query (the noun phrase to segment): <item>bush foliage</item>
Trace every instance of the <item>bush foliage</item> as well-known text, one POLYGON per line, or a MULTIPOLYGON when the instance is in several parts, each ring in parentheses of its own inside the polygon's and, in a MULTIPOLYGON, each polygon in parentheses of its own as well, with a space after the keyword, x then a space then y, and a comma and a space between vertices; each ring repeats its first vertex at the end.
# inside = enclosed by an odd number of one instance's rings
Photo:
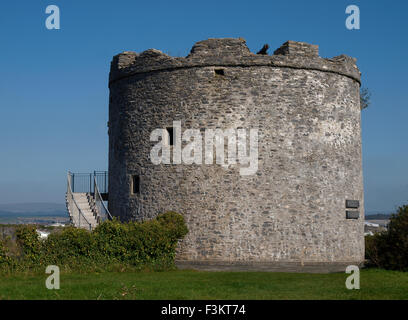
POLYGON ((11 257, 7 256, 4 245, 0 243, 0 266, 5 265, 6 257, 9 261, 7 265, 21 270, 34 269, 43 269, 48 265, 56 265, 65 270, 105 269, 114 266, 126 267, 126 266, 143 268, 148 267, 156 270, 173 268, 174 264, 175 251, 178 240, 183 238, 188 232, 183 217, 179 214, 172 212, 167 212, 154 219, 143 222, 134 222, 122 223, 117 220, 103 222, 91 232, 73 227, 66 227, 58 232, 50 234, 47 239, 41 240, 38 236, 35 226, 21 225, 16 231, 17 243, 20 249, 20 253, 11 257))
POLYGON ((386 269, 404 271, 408 271, 408 205, 404 205, 398 209, 397 213, 391 216, 387 231, 366 237, 366 257, 369 261, 369 265, 386 269))
POLYGON ((11 259, 8 254, 8 251, 3 242, 3 241, 0 240, 0 268, 3 266, 9 266, 11 262, 11 259))

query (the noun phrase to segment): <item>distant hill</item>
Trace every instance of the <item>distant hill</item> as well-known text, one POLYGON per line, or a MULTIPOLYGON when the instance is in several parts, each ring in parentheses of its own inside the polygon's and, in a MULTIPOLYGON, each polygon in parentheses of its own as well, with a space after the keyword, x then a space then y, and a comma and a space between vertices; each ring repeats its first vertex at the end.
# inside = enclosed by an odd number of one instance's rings
POLYGON ((379 213, 377 214, 373 214, 365 215, 365 220, 386 220, 390 219, 391 214, 383 214, 379 213))
POLYGON ((67 212, 66 208, 64 204, 48 203, 16 203, 14 204, 0 204, 0 217, 29 217, 33 216, 40 217, 48 216, 59 217, 67 217, 67 212))

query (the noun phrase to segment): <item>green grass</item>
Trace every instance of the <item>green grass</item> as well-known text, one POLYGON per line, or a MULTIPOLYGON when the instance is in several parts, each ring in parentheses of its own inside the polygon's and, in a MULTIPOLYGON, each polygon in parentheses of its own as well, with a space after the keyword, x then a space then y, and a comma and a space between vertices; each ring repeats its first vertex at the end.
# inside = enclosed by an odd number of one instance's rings
POLYGON ((18 275, 8 276, 0 275, 0 299, 158 299, 162 300, 175 299, 301 299, 408 299, 408 273, 371 269, 361 271, 360 290, 347 290, 344 283, 348 275, 344 273, 322 274, 278 273, 256 272, 208 272, 186 271, 150 272, 110 272, 86 274, 76 274, 70 273, 61 275, 61 288, 57 290, 48 290, 45 286, 45 280, 48 275, 18 275))

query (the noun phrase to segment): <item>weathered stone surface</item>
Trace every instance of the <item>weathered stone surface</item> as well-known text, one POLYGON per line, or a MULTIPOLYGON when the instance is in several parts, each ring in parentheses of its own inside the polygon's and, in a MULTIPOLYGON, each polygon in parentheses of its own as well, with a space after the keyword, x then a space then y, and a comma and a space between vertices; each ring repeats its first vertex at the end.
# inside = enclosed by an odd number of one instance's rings
POLYGON ((276 50, 275 50, 274 54, 277 55, 281 54, 284 55, 295 55, 310 56, 314 56, 318 57, 318 47, 317 45, 313 45, 306 43, 302 42, 286 41, 281 47, 276 50))
POLYGON ((291 42, 274 56, 256 55, 248 50, 243 39, 211 39, 196 43, 187 58, 173 58, 151 48, 141 54, 126 52, 113 57, 110 76, 109 143, 109 210, 123 220, 136 219, 150 219, 162 212, 173 210, 184 215, 190 232, 178 246, 177 261, 204 267, 207 260, 208 266, 247 263, 251 265, 295 264, 340 265, 351 263, 360 264, 364 259, 363 189, 361 153, 359 87, 360 75, 354 59, 343 55, 330 59, 319 58, 316 46, 291 42), (156 142, 150 142, 150 134, 154 129, 171 127, 174 120, 181 120, 182 129, 222 128, 259 128, 259 161, 257 174, 250 176, 240 176, 239 165, 226 168, 217 165, 153 165, 150 159, 150 150, 156 142), (345 219, 345 199, 360 200, 360 219, 345 219), (140 175, 141 194, 131 193, 132 175, 140 175), (224 69, 224 75, 216 75, 214 69, 224 69))
POLYGON ((15 230, 16 232, 16 226, 12 225, 13 226, 4 225, 0 225, 0 240, 4 240, 8 238, 9 238, 14 241, 16 240, 16 235, 15 230))
MULTIPOLYGON (((332 262, 297 262, 291 261, 263 262, 251 261, 253 262, 237 261, 230 262, 224 261, 225 262, 213 261, 176 261, 176 264, 179 269, 197 269, 205 271, 262 271, 285 272, 316 273, 344 272, 349 265, 356 265, 356 261, 332 262)), ((358 266, 363 267, 364 263, 359 263, 358 266)))
POLYGON ((247 47, 244 39, 228 39, 210 39, 196 43, 187 57, 177 58, 171 57, 155 49, 149 49, 139 54, 128 51, 117 55, 112 59, 109 83, 140 73, 145 73, 155 71, 165 71, 183 68, 190 68, 211 66, 252 67, 258 66, 277 67, 284 67, 332 72, 347 76, 360 82, 360 73, 353 58, 343 55, 329 59, 320 58, 318 55, 318 50, 317 46, 289 41, 276 51, 279 54, 271 55, 258 55, 251 53, 247 47))

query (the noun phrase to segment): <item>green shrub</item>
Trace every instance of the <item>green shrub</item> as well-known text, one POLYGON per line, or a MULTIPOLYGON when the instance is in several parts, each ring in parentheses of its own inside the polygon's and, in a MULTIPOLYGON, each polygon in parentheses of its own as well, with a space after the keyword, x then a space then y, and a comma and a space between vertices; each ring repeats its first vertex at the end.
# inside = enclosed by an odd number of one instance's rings
POLYGON ((397 213, 391 216, 387 231, 366 237, 366 257, 369 261, 369 265, 391 270, 408 271, 408 205, 404 205, 398 209, 397 213))
POLYGON ((8 251, 5 245, 4 246, 4 242, 0 239, 0 267, 3 266, 9 266, 11 263, 11 259, 9 255, 8 256, 8 251))
POLYGON ((365 256, 368 261, 367 266, 371 266, 380 268, 382 264, 381 256, 380 253, 385 251, 380 249, 380 244, 385 244, 385 241, 383 240, 386 235, 383 231, 382 233, 378 233, 374 235, 369 235, 365 236, 365 256))
POLYGON ((188 230, 184 220, 183 216, 177 213, 173 212, 167 212, 166 214, 158 216, 157 219, 158 222, 167 228, 170 233, 177 239, 181 239, 182 238, 187 234, 188 230))
POLYGON ((20 269, 42 269, 47 265, 56 265, 64 269, 81 269, 98 268, 103 269, 112 266, 150 267, 156 269, 166 269, 174 267, 175 250, 179 239, 183 238, 188 232, 184 219, 181 215, 173 212, 169 212, 159 216, 155 219, 143 222, 134 222, 122 223, 115 219, 111 221, 106 221, 102 223, 91 232, 84 229, 69 227, 64 228, 59 232, 50 234, 46 240, 40 240, 34 226, 20 226, 16 231, 17 241, 23 253, 18 262, 20 269))
POLYGON ((22 249, 24 261, 34 264, 38 263, 42 257, 42 243, 34 225, 22 225, 17 227, 16 231, 17 243, 20 247, 22 249))
POLYGON ((95 259, 100 258, 114 262, 123 262, 132 265, 148 264, 159 268, 168 267, 174 262, 175 251, 178 240, 184 237, 188 231, 182 216, 173 212, 169 212, 159 216, 155 219, 141 223, 137 222, 131 222, 123 224, 116 220, 111 221, 107 221, 99 225, 93 232, 94 242, 98 249, 92 252, 97 255, 95 259))
POLYGON ((42 253, 43 255, 42 260, 43 264, 65 265, 80 264, 84 261, 91 259, 93 247, 93 242, 92 235, 88 230, 72 227, 66 227, 59 233, 50 234, 47 239, 43 241, 43 249, 42 253))

